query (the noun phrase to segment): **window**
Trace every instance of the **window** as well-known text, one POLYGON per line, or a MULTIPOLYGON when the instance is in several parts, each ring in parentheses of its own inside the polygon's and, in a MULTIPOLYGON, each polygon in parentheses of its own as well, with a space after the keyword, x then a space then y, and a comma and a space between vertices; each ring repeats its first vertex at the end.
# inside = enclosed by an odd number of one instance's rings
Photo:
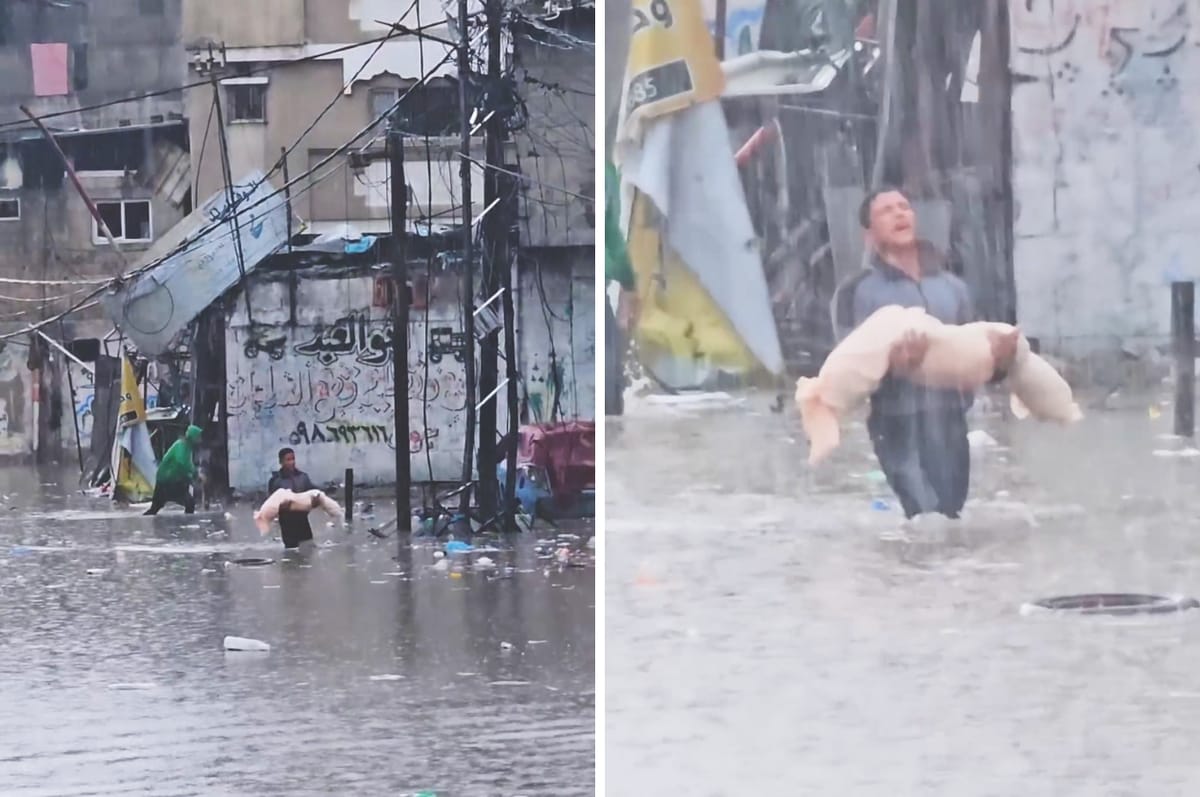
POLYGON ((144 16, 162 16, 164 13, 164 4, 163 0, 139 0, 139 7, 140 13, 144 16))
POLYGON ((266 94, 267 86, 265 82, 240 82, 244 80, 255 80, 254 78, 225 80, 226 85, 228 114, 230 122, 266 122, 266 94))
MULTIPOLYGON (((153 239, 151 219, 151 208, 149 200, 121 200, 117 201, 97 201, 97 210, 117 242, 147 242, 153 239)), ((107 242, 98 224, 93 221, 93 239, 95 244, 103 244, 107 242)))
POLYGON ((88 47, 86 43, 71 44, 71 75, 73 90, 82 91, 88 88, 88 47))
POLYGON ((20 220, 20 199, 15 198, 0 198, 0 220, 20 220))
POLYGON ((389 88, 379 89, 370 89, 369 96, 371 119, 382 117, 391 107, 396 101, 398 94, 396 89, 389 88))
POLYGON ((372 119, 382 116, 400 97, 404 97, 396 112, 396 121, 407 134, 418 136, 443 136, 458 135, 459 103, 457 85, 452 81, 443 81, 438 83, 421 85, 409 93, 409 89, 378 88, 370 90, 369 97, 372 119))

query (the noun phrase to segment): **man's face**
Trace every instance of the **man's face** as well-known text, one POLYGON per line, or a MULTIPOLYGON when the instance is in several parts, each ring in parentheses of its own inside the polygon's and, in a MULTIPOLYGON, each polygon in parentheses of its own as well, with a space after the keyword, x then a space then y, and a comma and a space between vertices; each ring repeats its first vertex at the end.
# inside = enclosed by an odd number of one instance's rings
POLYGON ((870 208, 870 225, 868 229, 868 235, 878 249, 902 248, 914 245, 916 241, 916 221, 914 211, 906 197, 898 191, 890 191, 879 194, 873 201, 870 208))
POLYGON ((284 455, 281 461, 281 466, 283 470, 288 471, 295 470, 296 458, 294 453, 289 453, 284 455))

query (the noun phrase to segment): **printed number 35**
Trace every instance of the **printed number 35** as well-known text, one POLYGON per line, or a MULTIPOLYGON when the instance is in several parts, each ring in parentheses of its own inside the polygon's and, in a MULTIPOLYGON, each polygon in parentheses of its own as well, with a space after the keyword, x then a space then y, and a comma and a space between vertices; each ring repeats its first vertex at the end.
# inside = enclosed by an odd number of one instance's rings
POLYGON ((673 24, 673 17, 668 0, 652 0, 649 7, 650 15, 640 9, 633 9, 634 23, 632 33, 635 34, 650 27, 655 23, 661 24, 665 28, 670 28, 673 24))

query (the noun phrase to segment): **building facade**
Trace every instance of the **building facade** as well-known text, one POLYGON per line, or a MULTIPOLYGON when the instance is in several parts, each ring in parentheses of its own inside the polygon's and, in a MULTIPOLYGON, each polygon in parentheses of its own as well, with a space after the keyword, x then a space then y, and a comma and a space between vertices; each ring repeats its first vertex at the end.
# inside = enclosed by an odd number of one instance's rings
MULTIPOLYGON (((432 39, 400 34, 381 42, 393 21, 444 40, 456 35, 447 23, 442 3, 432 0, 402 6, 410 12, 397 19, 397 5, 383 0, 327 0, 319 3, 291 0, 248 3, 238 0, 184 0, 184 35, 192 77, 216 73, 231 170, 235 176, 257 169, 270 173, 288 149, 287 170, 293 178, 314 168, 345 143, 353 141, 355 151, 380 152, 385 124, 371 124, 407 93, 399 108, 400 121, 411 137, 406 153, 406 178, 414 196, 409 219, 451 226, 461 219, 457 151, 459 140, 457 70, 452 49, 432 39), (422 76, 429 76, 424 85, 413 89, 422 76)), ((293 210, 310 232, 337 236, 380 233, 390 230, 387 160, 375 158, 352 165, 347 156, 338 156, 294 186, 293 210)), ((224 184, 212 90, 190 94, 188 109, 197 162, 195 196, 207 196, 224 184)), ((473 208, 482 209, 482 171, 474 168, 473 208)))
MULTIPOLYGON (((67 309, 101 281, 117 275, 191 210, 189 146, 183 87, 188 75, 182 46, 182 0, 106 0, 102 2, 0 2, 0 132, 0 273, 8 282, 0 293, 0 328, 11 332, 67 309), (116 240, 119 253, 101 233, 86 204, 67 178, 60 158, 22 112, 21 105, 45 120, 116 240)), ((80 388, 72 399, 62 356, 50 348, 45 357, 31 357, 27 337, 9 342, 0 353, 0 458, 58 455, 74 436, 74 417, 80 417, 85 441, 90 417, 90 391, 80 388)), ((97 308, 82 310, 51 330, 55 338, 100 337, 111 328, 97 308)), ((86 386, 87 371, 78 368, 70 382, 86 386)))

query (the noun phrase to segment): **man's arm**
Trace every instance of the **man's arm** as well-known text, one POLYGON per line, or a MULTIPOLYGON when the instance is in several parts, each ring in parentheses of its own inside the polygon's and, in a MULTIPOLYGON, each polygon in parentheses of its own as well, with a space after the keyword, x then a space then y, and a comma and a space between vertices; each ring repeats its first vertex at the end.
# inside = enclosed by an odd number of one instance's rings
POLYGON ((280 480, 278 472, 273 472, 269 479, 267 489, 268 494, 272 494, 280 488, 280 480))

